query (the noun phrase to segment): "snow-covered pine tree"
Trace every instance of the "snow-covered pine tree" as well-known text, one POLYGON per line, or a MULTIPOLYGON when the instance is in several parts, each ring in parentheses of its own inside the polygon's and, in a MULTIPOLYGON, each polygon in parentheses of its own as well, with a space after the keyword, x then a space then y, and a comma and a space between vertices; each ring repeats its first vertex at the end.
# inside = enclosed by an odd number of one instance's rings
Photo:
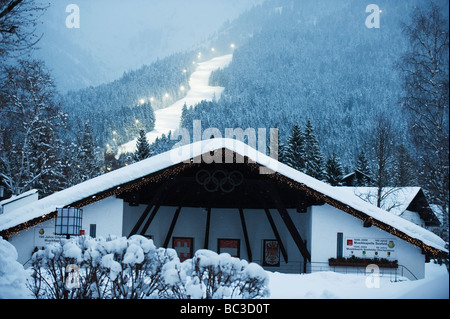
POLYGON ((152 154, 150 146, 146 137, 146 134, 144 130, 140 130, 139 132, 139 136, 136 143, 136 151, 133 156, 134 161, 137 162, 141 161, 148 158, 152 156, 152 154))
POLYGON ((362 150, 359 154, 357 160, 355 168, 355 170, 363 174, 362 175, 361 177, 358 173, 355 182, 355 186, 370 186, 370 182, 371 172, 369 161, 367 160, 366 155, 364 150, 362 150))
POLYGON ((33 138, 32 152, 37 155, 35 160, 31 162, 31 170, 32 176, 39 176, 33 184, 33 188, 38 189, 41 197, 44 197, 61 190, 68 186, 67 176, 64 173, 66 163, 63 159, 64 148, 63 141, 60 139, 52 126, 43 124, 41 133, 33 138))
POLYGON ((110 172, 120 168, 121 167, 121 163, 117 158, 116 160, 116 156, 112 150, 111 147, 107 147, 106 150, 103 155, 104 159, 104 164, 105 170, 106 172, 110 172))
POLYGON ((295 124, 292 128, 291 133, 287 140, 287 144, 286 148, 285 157, 286 164, 290 166, 295 169, 303 172, 305 169, 305 153, 304 134, 299 125, 295 124))
POLYGON ((187 127, 189 119, 188 110, 186 103, 185 103, 182 108, 181 120, 180 121, 180 126, 184 128, 185 127, 187 127))
POLYGON ((314 133, 314 129, 312 124, 310 120, 308 120, 305 127, 304 139, 305 151, 305 173, 310 176, 320 180, 324 178, 324 160, 320 148, 318 141, 314 133))
POLYGON ((102 174, 102 163, 100 157, 99 148, 95 145, 95 141, 91 124, 88 122, 84 123, 83 128, 77 142, 78 145, 73 145, 75 151, 70 162, 71 162, 70 179, 72 185, 78 184, 102 174))
POLYGON ((342 182, 343 172, 342 166, 340 160, 334 151, 333 151, 332 155, 328 158, 326 165, 326 182, 333 186, 342 186, 342 182))
POLYGON ((269 139, 268 146, 268 152, 271 157, 277 154, 277 160, 282 163, 286 163, 286 147, 284 143, 281 140, 278 124, 274 128, 278 131, 272 131, 271 129, 271 135, 269 139), (271 145, 272 141, 277 144, 275 145, 271 145), (277 132, 276 134, 274 133, 277 132))
POLYGON ((161 137, 157 137, 156 139, 151 145, 152 156, 156 155, 161 154, 170 150, 174 147, 177 142, 178 144, 178 140, 173 140, 172 137, 172 131, 169 131, 168 135, 162 134, 161 137))

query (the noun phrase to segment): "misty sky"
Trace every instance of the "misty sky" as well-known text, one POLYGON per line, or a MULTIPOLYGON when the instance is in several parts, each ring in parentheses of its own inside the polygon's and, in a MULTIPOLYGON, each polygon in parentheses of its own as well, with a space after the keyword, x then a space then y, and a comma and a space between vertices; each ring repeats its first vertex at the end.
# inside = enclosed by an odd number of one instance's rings
POLYGON ((55 77, 62 79, 62 74, 81 72, 86 68, 83 76, 87 84, 96 73, 94 84, 109 79, 117 78, 125 71, 138 68, 170 54, 195 47, 222 26, 224 22, 238 17, 243 12, 263 0, 126 0, 38 0, 44 3, 51 3, 41 20, 42 24, 37 31, 44 35, 39 45, 40 49, 37 55, 45 60, 51 69, 55 69, 55 77), (80 29, 67 29, 66 24, 67 13, 66 6, 72 3, 80 7, 80 29), (70 69, 70 64, 79 66, 77 70, 70 69), (95 73, 93 69, 98 69, 95 73))

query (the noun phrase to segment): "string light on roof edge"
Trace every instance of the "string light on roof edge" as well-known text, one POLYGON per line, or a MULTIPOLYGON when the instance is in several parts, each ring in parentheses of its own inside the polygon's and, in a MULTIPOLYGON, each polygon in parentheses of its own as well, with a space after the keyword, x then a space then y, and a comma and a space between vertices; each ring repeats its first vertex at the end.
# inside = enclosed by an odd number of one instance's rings
MULTIPOLYGON (((290 179, 277 173, 268 176, 270 178, 286 184, 295 189, 304 191, 309 195, 320 201, 324 202, 359 219, 363 222, 369 218, 371 218, 372 225, 412 244, 417 247, 422 249, 425 253, 429 253, 434 256, 438 256, 445 254, 438 249, 429 246, 417 239, 411 237, 391 226, 383 223, 336 200, 312 190, 304 184, 294 182, 290 179)), ((155 183, 175 177, 185 170, 196 165, 194 162, 189 164, 179 165, 172 168, 164 170, 163 172, 151 177, 145 177, 137 182, 127 185, 119 187, 115 186, 112 190, 106 191, 88 199, 71 205, 76 208, 81 208, 109 197, 113 196, 117 196, 125 192, 138 190, 149 183, 155 183)), ((56 218, 56 211, 6 230, 0 231, 0 236, 7 238, 24 230, 27 231, 31 228, 44 222, 56 218)), ((249 164, 250 168, 253 166, 260 166, 257 164, 249 164)))

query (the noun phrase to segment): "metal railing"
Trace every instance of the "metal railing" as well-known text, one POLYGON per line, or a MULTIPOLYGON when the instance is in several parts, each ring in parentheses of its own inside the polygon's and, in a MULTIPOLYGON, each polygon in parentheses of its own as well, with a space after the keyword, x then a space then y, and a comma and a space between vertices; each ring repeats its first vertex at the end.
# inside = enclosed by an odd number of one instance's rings
MULTIPOLYGON (((328 262, 311 262, 306 264, 306 272, 303 264, 301 267, 301 272, 305 273, 326 272, 324 271, 346 274, 352 274, 366 276, 373 274, 372 269, 363 266, 359 267, 341 266, 330 266, 328 262)), ((379 272, 376 274, 382 277, 388 277, 392 282, 396 282, 405 280, 405 278, 417 280, 418 278, 406 267, 402 265, 398 265, 398 268, 387 268, 379 267, 379 272)))

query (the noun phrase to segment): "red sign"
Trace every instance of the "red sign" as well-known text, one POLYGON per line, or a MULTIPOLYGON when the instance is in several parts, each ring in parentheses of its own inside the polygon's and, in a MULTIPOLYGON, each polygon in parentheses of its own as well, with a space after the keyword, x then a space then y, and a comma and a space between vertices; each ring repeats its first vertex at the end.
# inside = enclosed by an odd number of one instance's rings
POLYGON ((193 238, 173 238, 173 247, 177 252, 179 258, 181 262, 183 262, 188 259, 192 258, 193 252, 193 238))
POLYGON ((347 240, 347 246, 353 246, 353 240, 349 240, 351 239, 347 240))
POLYGON ((238 239, 219 239, 218 242, 218 252, 219 254, 223 253, 227 253, 231 255, 233 257, 240 258, 240 240, 238 239))

